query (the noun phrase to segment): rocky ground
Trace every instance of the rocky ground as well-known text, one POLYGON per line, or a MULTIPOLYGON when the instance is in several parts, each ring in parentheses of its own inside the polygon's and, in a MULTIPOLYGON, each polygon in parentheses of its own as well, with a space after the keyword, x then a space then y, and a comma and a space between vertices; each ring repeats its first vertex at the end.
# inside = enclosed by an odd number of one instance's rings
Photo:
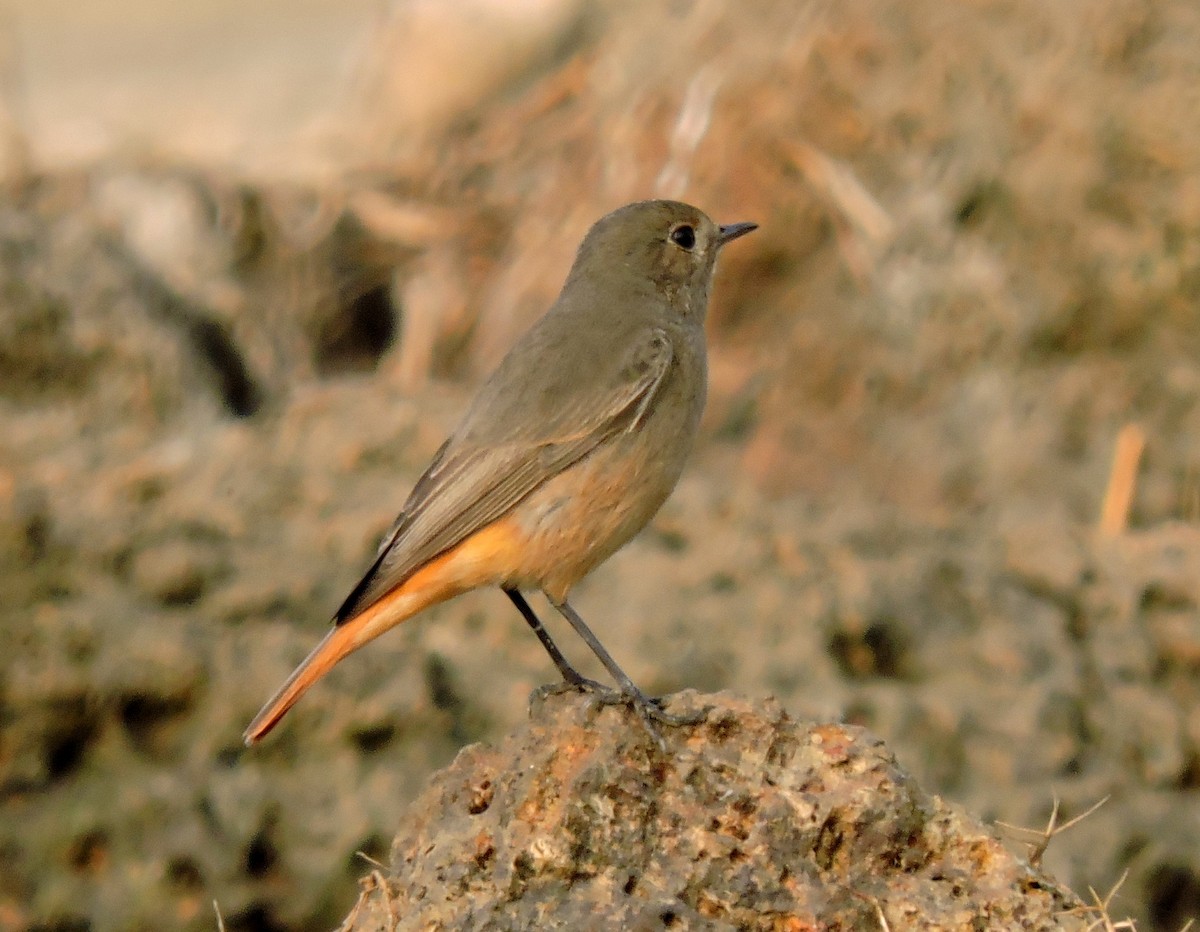
POLYGON ((1086 929, 1097 917, 1070 893, 1005 849, 993 835, 941 800, 922 793, 877 740, 852 725, 796 723, 772 701, 758 705, 728 696, 687 691, 669 703, 670 712, 701 721, 661 732, 665 754, 620 710, 599 710, 577 695, 540 700, 530 722, 495 748, 469 747, 435 778, 414 805, 393 845, 390 871, 369 874, 342 930, 428 929, 432 930, 595 929, 816 930, 1086 929))
POLYGON ((529 691, 553 677, 549 663, 501 594, 476 593, 429 612, 336 669, 259 749, 241 749, 241 727, 314 641, 484 372, 553 296, 583 230, 610 207, 649 194, 687 197, 723 221, 758 220, 762 229, 723 261, 711 316, 712 395, 702 440, 679 490, 643 535, 580 587, 576 603, 635 679, 650 691, 723 690, 776 698, 796 720, 847 720, 880 736, 923 787, 983 819, 1042 826, 1058 798, 1065 818, 1109 802, 1049 846, 1046 869, 1079 892, 1124 881, 1111 910, 1172 931, 1200 912, 1200 440, 1200 133, 1194 120, 1200 14, 1193 3, 1104 0, 1079 11, 1019 0, 964 5, 876 0, 831 7, 757 0, 733 17, 724 4, 616 5, 610 18, 566 2, 542 34, 498 66, 465 73, 440 114, 413 116, 385 65, 409 60, 397 28, 337 178, 288 183, 155 159, 111 159, 74 171, 11 170, 0 203, 0 630, 0 927, 213 928, 215 899, 228 929, 324 928, 342 920, 369 866, 355 852, 383 859, 409 802, 465 742, 500 737, 526 718, 529 691), (1118 431, 1131 423, 1147 438, 1127 527, 1115 536, 1096 533, 1118 431))

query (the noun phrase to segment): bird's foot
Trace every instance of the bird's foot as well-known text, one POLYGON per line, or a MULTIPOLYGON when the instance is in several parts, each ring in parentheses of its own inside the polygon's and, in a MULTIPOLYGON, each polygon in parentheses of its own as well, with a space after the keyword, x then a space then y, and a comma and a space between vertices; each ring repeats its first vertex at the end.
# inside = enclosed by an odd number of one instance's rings
POLYGON ((589 706, 596 707, 623 705, 635 712, 643 726, 660 750, 666 751, 666 745, 658 729, 658 724, 676 727, 698 724, 706 718, 707 709, 681 715, 668 712, 664 707, 666 702, 665 697, 651 697, 636 688, 618 689, 581 676, 576 679, 565 679, 559 683, 542 686, 535 690, 534 699, 539 701, 551 696, 571 692, 580 692, 585 695, 589 706))
POLYGON ((660 752, 666 753, 666 744, 659 729, 660 725, 678 726, 690 723, 683 717, 674 715, 665 711, 662 698, 647 696, 635 687, 627 688, 623 690, 609 690, 607 694, 596 699, 600 705, 625 705, 635 712, 642 725, 660 752))
POLYGON ((579 692, 584 694, 594 701, 600 696, 617 691, 597 681, 580 676, 576 678, 565 678, 559 682, 540 686, 535 689, 532 695, 533 701, 541 701, 549 697, 571 692, 579 692))

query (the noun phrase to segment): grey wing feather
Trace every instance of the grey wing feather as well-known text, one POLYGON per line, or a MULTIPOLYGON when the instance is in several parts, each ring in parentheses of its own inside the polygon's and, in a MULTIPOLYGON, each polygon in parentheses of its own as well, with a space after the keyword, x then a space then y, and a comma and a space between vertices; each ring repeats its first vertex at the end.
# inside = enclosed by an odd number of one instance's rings
POLYGON ((603 396, 576 393, 531 437, 527 429, 515 440, 483 444, 456 443, 457 434, 444 444, 414 488, 406 504, 384 541, 376 560, 336 613, 336 624, 347 621, 400 584, 418 568, 502 516, 537 487, 583 457, 614 433, 638 428, 644 420, 670 368, 674 356, 669 338, 662 330, 652 330, 621 363, 612 389, 603 396))

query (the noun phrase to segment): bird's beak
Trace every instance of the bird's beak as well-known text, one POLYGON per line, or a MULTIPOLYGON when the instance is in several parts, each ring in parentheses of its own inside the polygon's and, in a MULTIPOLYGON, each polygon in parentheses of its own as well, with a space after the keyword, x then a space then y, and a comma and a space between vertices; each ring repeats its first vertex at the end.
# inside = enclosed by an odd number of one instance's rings
POLYGON ((718 247, 723 246, 733 240, 753 231, 759 227, 756 223, 748 222, 743 222, 719 226, 718 247))

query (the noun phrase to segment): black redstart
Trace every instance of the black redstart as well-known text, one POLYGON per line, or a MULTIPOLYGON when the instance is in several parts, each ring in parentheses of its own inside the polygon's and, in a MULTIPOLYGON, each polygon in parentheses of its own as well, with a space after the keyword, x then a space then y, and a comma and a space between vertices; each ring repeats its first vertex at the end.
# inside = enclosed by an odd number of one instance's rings
POLYGON ((629 204, 600 219, 586 235, 555 305, 515 345, 479 391, 463 419, 416 484, 369 569, 335 615, 334 626, 254 719, 243 736, 248 745, 261 739, 312 684, 348 654, 424 609, 478 586, 497 585, 509 596, 545 647, 569 686, 598 692, 607 701, 629 702, 653 734, 651 719, 679 724, 633 684, 566 600, 572 586, 642 529, 674 489, 692 445, 705 400, 707 376, 704 322, 716 258, 723 245, 757 228, 752 222, 717 227, 701 210, 680 202, 657 200, 629 204), (591 647, 620 686, 615 692, 582 677, 562 655, 520 592, 539 588, 591 647))

